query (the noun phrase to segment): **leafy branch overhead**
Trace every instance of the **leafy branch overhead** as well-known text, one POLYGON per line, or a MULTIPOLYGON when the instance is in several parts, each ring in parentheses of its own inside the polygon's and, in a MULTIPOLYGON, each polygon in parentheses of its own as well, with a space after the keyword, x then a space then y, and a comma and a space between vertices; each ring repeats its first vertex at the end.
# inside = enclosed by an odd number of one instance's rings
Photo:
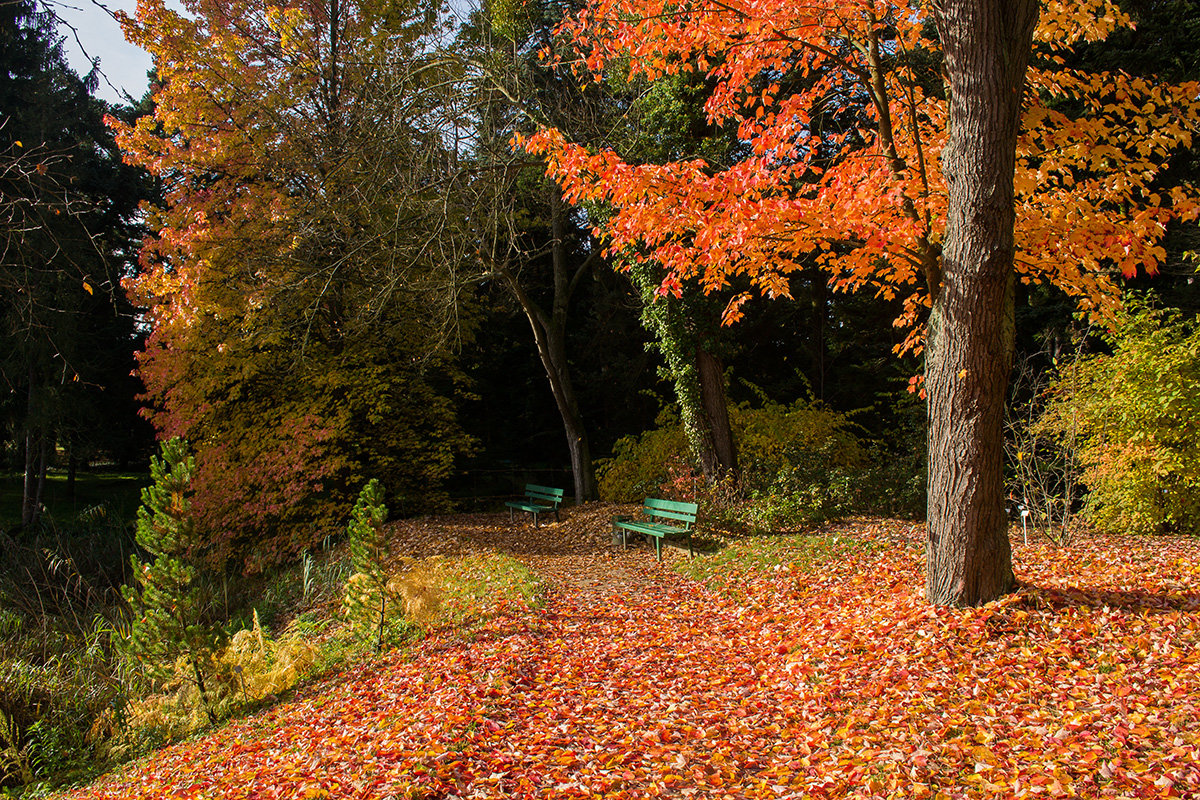
MULTIPOLYGON (((587 51, 586 67, 599 75, 616 69, 653 80, 679 71, 706 74, 715 87, 704 108, 711 123, 735 129, 748 148, 746 158, 725 168, 699 159, 637 164, 625 161, 610 149, 586 149, 552 128, 523 141, 527 150, 547 156, 570 201, 607 203, 616 213, 601 227, 610 249, 667 267, 660 290, 677 295, 684 282, 694 281, 705 291, 717 291, 741 276, 762 296, 788 297, 790 276, 812 263, 823 266, 838 289, 864 289, 906 301, 901 323, 915 331, 904 347, 920 350, 918 324, 940 286, 940 259, 947 217, 948 189, 938 167, 946 143, 948 99, 937 68, 941 57, 927 13, 915 4, 838 2, 699 3, 684 11, 655 0, 600 0, 563 28, 587 51)), ((1016 271, 1024 283, 1052 283, 1101 316, 1111 316, 1119 288, 1112 275, 1152 271, 1164 256, 1161 241, 1171 219, 1195 220, 1200 210, 1195 192, 1185 187, 1161 188, 1158 179, 1173 153, 1191 146, 1200 109, 1197 83, 1171 85, 1121 73, 1093 73, 1070 67, 1073 45, 1095 41, 1131 24, 1130 17, 1106 0, 1048 4, 1041 14, 1026 91, 1016 163, 1016 271)), ((740 292, 727 304, 726 320, 736 320, 750 295, 740 292)))

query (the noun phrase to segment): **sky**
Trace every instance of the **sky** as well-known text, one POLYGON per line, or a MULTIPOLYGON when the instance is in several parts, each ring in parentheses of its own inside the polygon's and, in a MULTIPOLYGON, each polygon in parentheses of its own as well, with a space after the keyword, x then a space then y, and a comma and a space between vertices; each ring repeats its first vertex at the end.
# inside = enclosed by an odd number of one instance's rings
POLYGON ((119 26, 109 12, 121 9, 133 15, 137 0, 50 0, 50 6, 65 24, 60 25, 60 33, 64 36, 63 49, 72 67, 82 76, 91 69, 90 58, 99 57, 101 74, 96 95, 111 102, 127 102, 122 93, 127 92, 136 100, 141 98, 148 85, 146 74, 151 66, 150 56, 143 50, 126 42, 119 26))

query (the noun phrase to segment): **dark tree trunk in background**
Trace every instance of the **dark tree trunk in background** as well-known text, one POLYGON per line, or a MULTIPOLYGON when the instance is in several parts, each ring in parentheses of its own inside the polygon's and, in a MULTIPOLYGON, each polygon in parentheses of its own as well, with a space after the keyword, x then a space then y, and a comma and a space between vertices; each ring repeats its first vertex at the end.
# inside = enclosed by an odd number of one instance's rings
POLYGON ((736 447, 731 428, 724 382, 724 367, 718 358, 701 346, 695 351, 703 429, 706 447, 701 452, 702 470, 710 484, 717 480, 732 476, 736 479, 738 472, 736 447))
POLYGON ((36 446, 36 439, 33 430, 29 428, 26 432, 25 441, 25 457, 22 502, 22 527, 28 527, 36 520, 36 460, 35 456, 36 446))
POLYGON ((930 321, 925 384, 928 398, 929 454, 927 599, 936 604, 979 605, 1007 593, 1015 586, 1003 499, 1002 420, 1014 344, 1014 241, 1013 176, 1024 81, 1038 9, 1038 0, 941 0, 932 6, 943 50, 950 97, 948 138, 941 160, 950 198, 940 286, 932 287, 934 301, 930 321))
POLYGON ((551 183, 549 201, 552 234, 551 253, 553 276, 553 295, 549 312, 536 302, 522 285, 516 273, 505 263, 485 258, 491 270, 503 278, 524 312, 533 332, 536 348, 563 423, 572 469, 576 503, 594 500, 598 497, 596 478, 587 433, 573 385, 566 350, 566 330, 570 300, 583 277, 589 272, 597 258, 598 249, 572 267, 567 239, 566 216, 568 208, 563 204, 560 187, 551 183))
POLYGON ((40 514, 40 502, 45 475, 45 449, 43 445, 44 433, 36 428, 35 386, 35 373, 31 365, 29 369, 29 383, 27 395, 25 442, 25 455, 22 500, 22 527, 26 528, 35 524, 40 514))
POLYGON ((820 401, 825 401, 825 374, 827 355, 826 328, 829 311, 828 286, 828 276, 823 270, 813 269, 811 306, 813 313, 812 335, 813 339, 812 366, 812 391, 815 398, 820 401))
POLYGON ((76 484, 79 461, 75 444, 71 442, 68 457, 67 487, 66 488, 67 500, 70 504, 74 505, 76 497, 76 484))

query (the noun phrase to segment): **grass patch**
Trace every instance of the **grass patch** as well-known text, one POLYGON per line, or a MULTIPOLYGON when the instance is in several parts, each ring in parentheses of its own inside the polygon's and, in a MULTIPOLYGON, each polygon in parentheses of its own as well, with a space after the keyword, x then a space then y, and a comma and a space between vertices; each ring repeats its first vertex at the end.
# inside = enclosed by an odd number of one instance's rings
POLYGON ((868 552, 879 547, 877 543, 830 531, 817 533, 810 532, 748 536, 731 538, 723 548, 708 557, 677 561, 675 568, 684 576, 704 583, 712 588, 735 587, 738 582, 768 575, 779 565, 788 564, 797 572, 811 572, 825 563, 838 560, 854 553, 868 552))
POLYGON ((441 606, 434 620, 438 626, 468 627, 512 608, 532 608, 540 605, 546 590, 545 583, 529 568, 512 557, 496 553, 481 553, 453 559, 431 559, 429 563, 433 574, 437 578, 441 596, 441 606))
MULTIPOLYGON (((150 482, 147 473, 107 472, 79 472, 76 477, 74 496, 69 495, 67 472, 52 470, 47 473, 43 501, 48 517, 56 523, 62 524, 75 519, 84 510, 105 503, 113 514, 124 520, 134 520, 140 501, 140 490, 150 482)), ((23 474, 15 472, 2 472, 0 476, 0 529, 9 530, 20 523, 23 488, 23 474)))

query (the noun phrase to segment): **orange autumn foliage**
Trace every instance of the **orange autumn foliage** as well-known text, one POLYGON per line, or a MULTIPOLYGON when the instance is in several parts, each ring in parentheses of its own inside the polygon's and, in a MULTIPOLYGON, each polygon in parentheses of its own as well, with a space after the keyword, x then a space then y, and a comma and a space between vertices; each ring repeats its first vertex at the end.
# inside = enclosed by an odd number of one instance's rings
POLYGON ((458 375, 445 346, 457 323, 447 249, 428 246, 446 226, 438 189, 426 177, 446 173, 437 124, 443 124, 441 75, 422 76, 423 37, 431 36, 431 15, 414 4, 309 0, 285 4, 255 0, 189 0, 180 12, 160 0, 144 0, 124 23, 128 38, 155 56, 154 111, 131 124, 109 119, 127 161, 146 169, 162 183, 163 203, 146 211, 151 234, 142 245, 142 270, 126 284, 153 329, 138 364, 158 430, 187 438, 196 450, 197 516, 214 562, 255 570, 289 558, 343 527, 357 486, 375 474, 395 488, 401 513, 427 510, 442 501, 438 488, 469 441, 457 424, 453 399, 458 375))
MULTIPOLYGON (((611 251, 666 266, 661 292, 678 294, 687 280, 710 292, 727 288, 735 277, 767 297, 787 297, 789 276, 808 263, 823 266, 838 290, 867 289, 906 303, 900 323, 912 331, 903 349, 921 350, 919 322, 940 282, 940 256, 947 214, 947 190, 938 165, 947 132, 946 90, 937 72, 938 44, 920 3, 822 0, 797 5, 783 0, 675 3, 662 0, 596 0, 562 29, 586 52, 586 62, 574 68, 646 79, 683 71, 703 72, 714 87, 705 107, 711 123, 735 127, 748 154, 726 169, 695 159, 659 164, 629 163, 611 150, 588 150, 547 129, 519 144, 545 158, 571 201, 604 203, 613 213, 601 228, 611 251), (830 124, 830 111, 858 106, 852 124, 830 124)), ((1161 189, 1156 180, 1173 152, 1191 146, 1200 114, 1200 84, 1166 85, 1120 73, 1090 74, 1067 66, 1073 44, 1100 40, 1132 20, 1108 0, 1049 2, 1042 11, 1028 76, 1016 174, 1016 269, 1022 282, 1054 284, 1094 314, 1110 316, 1119 295, 1117 275, 1154 270, 1164 255, 1160 242, 1170 220, 1195 220, 1200 212, 1194 189, 1161 189)), ((751 293, 742 291, 729 300, 724 319, 735 322, 751 293)))

